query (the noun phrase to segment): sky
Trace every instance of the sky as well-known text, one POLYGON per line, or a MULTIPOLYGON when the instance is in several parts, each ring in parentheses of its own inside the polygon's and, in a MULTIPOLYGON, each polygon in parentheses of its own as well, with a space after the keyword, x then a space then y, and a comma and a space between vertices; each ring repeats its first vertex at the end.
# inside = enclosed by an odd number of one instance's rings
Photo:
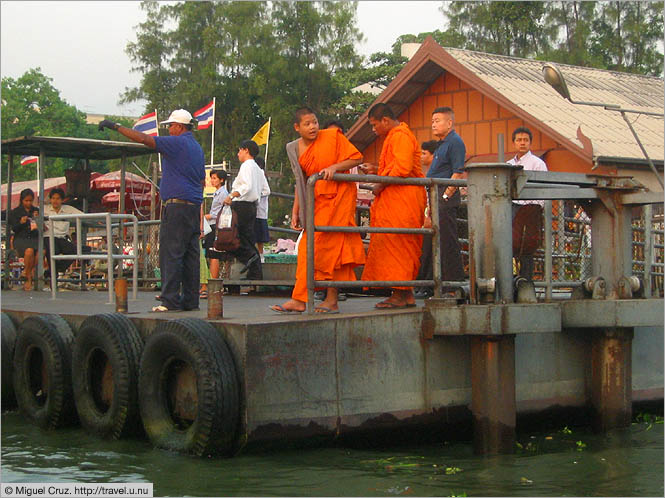
MULTIPOLYGON (((136 87, 140 81, 140 73, 131 71, 131 62, 125 52, 126 43, 136 40, 135 27, 146 19, 138 1, 4 1, 0 1, 0 72, 3 77, 18 78, 31 68, 41 68, 42 73, 53 79, 52 83, 64 100, 86 113, 140 116, 144 109, 142 103, 118 105, 119 95, 128 87, 136 87)), ((426 32, 444 28, 444 19, 439 9, 441 1, 359 1, 357 20, 366 40, 357 47, 359 53, 366 55, 380 51, 389 51, 396 38, 402 34, 426 32)))

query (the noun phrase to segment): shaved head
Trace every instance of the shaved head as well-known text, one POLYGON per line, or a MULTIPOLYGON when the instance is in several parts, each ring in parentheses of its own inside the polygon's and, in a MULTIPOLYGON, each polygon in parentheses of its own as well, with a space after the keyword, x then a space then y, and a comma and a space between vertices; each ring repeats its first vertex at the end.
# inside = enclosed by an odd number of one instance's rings
POLYGON ((316 115, 316 113, 309 107, 305 106, 300 108, 299 108, 295 111, 294 116, 294 124, 300 124, 301 121, 303 117, 307 115, 312 114, 316 115))

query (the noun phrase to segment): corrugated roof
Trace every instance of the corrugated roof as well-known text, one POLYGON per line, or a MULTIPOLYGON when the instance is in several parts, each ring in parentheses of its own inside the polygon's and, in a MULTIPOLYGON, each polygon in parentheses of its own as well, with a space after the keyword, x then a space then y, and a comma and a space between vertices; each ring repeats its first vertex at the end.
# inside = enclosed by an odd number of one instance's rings
MULTIPOLYGON (((418 98, 427 87, 412 84, 414 80, 431 84, 441 72, 448 71, 489 97, 519 117, 539 128, 577 155, 591 161, 599 157, 644 160, 642 153, 620 113, 599 107, 573 104, 564 99, 542 78, 543 61, 516 58, 451 48, 444 49, 430 37, 375 102, 389 103, 399 112, 418 98), (585 149, 577 134, 578 127, 591 141, 594 152, 585 149), (420 76, 426 66, 425 77, 420 76)), ((559 64, 573 100, 619 105, 623 108, 662 113, 665 105, 665 86, 662 78, 559 64)), ((664 118, 630 113, 627 115, 651 158, 661 162, 665 157, 664 118)), ((349 131, 349 139, 363 149, 375 139, 364 113, 349 131)))
POLYGON ((123 156, 129 157, 154 153, 155 151, 142 144, 131 142, 124 142, 66 137, 52 137, 32 136, 2 140, 2 154, 25 155, 39 155, 42 146, 47 157, 63 157, 80 159, 101 160, 117 159, 123 156))

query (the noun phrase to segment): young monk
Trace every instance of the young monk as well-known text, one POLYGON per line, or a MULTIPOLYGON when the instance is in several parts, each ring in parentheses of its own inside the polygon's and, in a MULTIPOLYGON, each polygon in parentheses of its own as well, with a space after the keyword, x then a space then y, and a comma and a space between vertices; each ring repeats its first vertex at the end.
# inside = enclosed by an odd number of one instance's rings
MULTIPOLYGON (((294 128, 301 138, 287 144, 286 148, 296 179, 296 195, 291 218, 291 228, 301 231, 304 224, 305 178, 320 173, 323 179, 317 182, 315 188, 315 224, 321 226, 355 226, 356 188, 354 182, 336 182, 330 180, 334 173, 347 171, 361 163, 362 155, 337 128, 320 130, 316 114, 309 108, 305 107, 295 111, 294 128)), ((366 262, 360 233, 315 232, 315 280, 356 280, 353 268, 366 262)), ((296 282, 291 299, 282 305, 270 306, 273 311, 284 313, 305 311, 307 299, 307 252, 306 237, 304 233, 298 247, 296 282)), ((338 289, 328 287, 325 299, 315 309, 317 313, 338 313, 338 289)))
MULTIPOLYGON (((371 165, 361 167, 366 172, 385 176, 402 177, 424 177, 421 167, 421 151, 417 140, 407 125, 398 121, 388 105, 381 103, 373 106, 368 115, 369 122, 376 134, 384 138, 377 171, 371 165)), ((371 234, 369 249, 362 279, 374 281, 381 280, 395 281, 400 280, 414 280, 419 271, 422 240, 422 235, 388 234, 371 234)), ((371 226, 384 227, 421 228, 423 224, 426 201, 425 187, 409 185, 396 185, 378 184, 374 191, 375 197, 371 207, 370 214, 371 226)), ((416 306, 412 287, 394 287, 391 297, 375 305, 380 309, 395 309, 416 306)))

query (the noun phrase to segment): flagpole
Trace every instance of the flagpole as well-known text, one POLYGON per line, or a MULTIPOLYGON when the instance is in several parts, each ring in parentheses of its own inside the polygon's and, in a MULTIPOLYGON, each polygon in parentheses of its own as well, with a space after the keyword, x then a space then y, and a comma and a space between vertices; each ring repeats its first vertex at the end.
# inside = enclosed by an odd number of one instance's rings
POLYGON ((211 168, 214 163, 214 141, 215 119, 216 97, 213 97, 213 105, 212 126, 211 147, 211 162, 210 160, 211 168))
MULTIPOLYGON (((159 137, 159 122, 157 116, 157 109, 155 109, 155 118, 157 125, 157 129, 158 135, 159 137)), ((159 170, 161 174, 162 165, 161 160, 161 155, 162 154, 158 153, 158 156, 159 170)))
POLYGON ((269 143, 269 137, 271 122, 271 117, 269 117, 268 126, 268 134, 266 144, 266 148, 264 160, 265 164, 266 172, 267 170, 267 158, 269 143))

